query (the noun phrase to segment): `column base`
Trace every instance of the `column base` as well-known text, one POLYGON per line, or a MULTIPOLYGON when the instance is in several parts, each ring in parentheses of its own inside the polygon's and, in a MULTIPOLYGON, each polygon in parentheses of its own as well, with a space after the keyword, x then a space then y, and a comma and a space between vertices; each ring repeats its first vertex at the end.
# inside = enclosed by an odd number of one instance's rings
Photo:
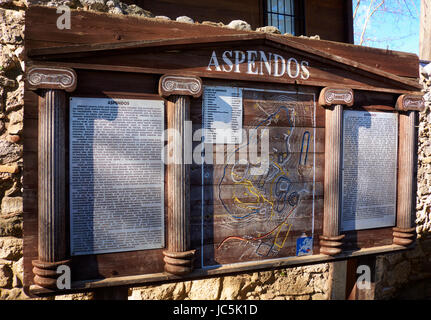
POLYGON ((394 227, 393 230, 393 244, 395 244, 403 246, 408 246, 414 242, 416 237, 416 229, 415 227, 409 228, 404 228, 394 227))
POLYGON ((57 289, 57 279, 62 274, 57 274, 57 270, 58 266, 63 265, 69 265, 71 260, 66 260, 55 262, 46 262, 38 260, 33 260, 32 263, 33 267, 34 279, 35 284, 45 288, 52 289, 57 289))
POLYGON ((191 251, 179 252, 173 252, 165 251, 163 252, 164 256, 165 267, 164 268, 166 272, 176 275, 183 275, 187 274, 191 272, 193 268, 193 263, 195 252, 197 250, 189 250, 191 251))
POLYGON ((320 242, 319 240, 320 248, 320 253, 323 254, 332 256, 341 253, 342 240, 345 236, 346 235, 332 236, 327 236, 321 235, 320 237, 319 235, 320 242))

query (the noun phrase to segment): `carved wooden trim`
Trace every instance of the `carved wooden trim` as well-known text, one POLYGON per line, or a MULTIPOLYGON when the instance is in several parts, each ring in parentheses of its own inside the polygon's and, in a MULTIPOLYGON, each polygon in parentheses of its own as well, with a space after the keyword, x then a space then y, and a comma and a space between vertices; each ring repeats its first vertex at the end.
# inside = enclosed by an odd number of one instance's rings
POLYGON ((321 254, 332 255, 330 256, 335 255, 341 253, 342 249, 341 248, 342 244, 342 240, 345 236, 344 233, 343 235, 335 236, 322 236, 324 235, 319 236, 320 241, 319 242, 320 248, 320 252, 321 254))
POLYGON ((197 97, 201 96, 202 92, 202 81, 199 77, 193 76, 169 75, 165 75, 160 78, 159 84, 159 93, 161 97, 167 97, 173 95, 181 95, 197 97))
POLYGON ((394 227, 393 230, 393 244, 395 244, 403 246, 408 246, 414 242, 415 241, 416 233, 416 229, 415 227, 409 228, 404 228, 394 227))
POLYGON ((416 148, 415 123, 416 116, 415 111, 408 111, 405 113, 399 113, 399 143, 398 166, 397 207, 397 224, 393 234, 393 243, 406 246, 414 242, 415 228, 412 227, 414 220, 413 216, 415 207, 414 180, 414 173, 416 148))
POLYGON ((422 95, 416 95, 406 94, 398 97, 396 104, 396 110, 401 111, 420 111, 418 112, 424 111, 425 107, 425 103, 422 95))
POLYGON ((341 214, 341 169, 342 165, 341 161, 342 149, 343 106, 352 106, 354 102, 354 93, 352 89, 346 88, 325 87, 320 91, 319 102, 320 105, 326 107, 325 114, 325 165, 324 188, 324 204, 323 233, 320 237, 320 253, 328 255, 336 255, 341 253, 342 240, 345 236, 339 234, 339 222, 341 214))
POLYGON ((324 254, 333 255, 340 253, 342 244, 340 240, 345 236, 339 234, 339 229, 341 189, 340 185, 341 177, 341 158, 343 106, 338 104, 331 109, 327 108, 325 112, 325 165, 324 188, 324 203, 323 234, 320 243, 320 252, 324 254))
POLYGON ((70 260, 66 260, 54 262, 46 262, 38 260, 32 260, 34 279, 35 284, 45 288, 57 289, 57 281, 59 274, 57 274, 57 268, 62 265, 70 266, 70 260))
POLYGON ((322 106, 343 105, 348 106, 352 106, 354 102, 354 94, 352 89, 344 88, 340 88, 326 87, 321 90, 319 98, 319 104, 322 106))
POLYGON ((48 67, 34 66, 29 68, 26 78, 29 90, 42 89, 59 89, 71 92, 75 90, 77 83, 77 78, 76 74, 74 70, 69 68, 60 68, 48 67))
POLYGON ((193 269, 193 264, 195 252, 197 250, 190 250, 188 251, 178 252, 163 251, 164 257, 165 266, 164 268, 166 272, 177 275, 182 275, 190 273, 193 269))
POLYGON ((177 134, 169 135, 168 140, 168 145, 174 147, 169 152, 172 158, 170 159, 172 163, 168 165, 168 176, 167 180, 168 188, 168 246, 167 250, 163 252, 166 272, 177 275, 183 275, 192 271, 192 266, 194 250, 190 250, 190 165, 186 163, 185 154, 186 144, 192 142, 186 140, 186 121, 189 120, 190 106, 190 97, 174 95, 169 100, 167 104, 168 129, 174 129, 177 134))
POLYGON ((62 264, 66 259, 66 246, 65 177, 65 123, 66 95, 65 91, 61 90, 50 90, 45 91, 43 96, 39 101, 38 168, 38 260, 33 262, 34 267, 33 271, 35 275, 35 283, 44 286, 50 287, 54 282, 58 275, 53 273, 58 263, 62 264))

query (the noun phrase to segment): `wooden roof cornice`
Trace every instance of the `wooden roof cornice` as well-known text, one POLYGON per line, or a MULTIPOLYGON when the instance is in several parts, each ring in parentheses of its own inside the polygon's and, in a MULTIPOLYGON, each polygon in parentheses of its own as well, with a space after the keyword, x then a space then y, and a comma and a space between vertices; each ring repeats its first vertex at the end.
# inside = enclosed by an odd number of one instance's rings
POLYGON ((97 13, 80 11, 73 11, 71 24, 76 27, 74 31, 62 30, 63 38, 68 42, 46 42, 47 37, 53 32, 52 38, 56 40, 57 34, 55 30, 46 31, 45 35, 39 30, 37 18, 43 11, 47 16, 55 14, 51 9, 37 7, 27 13, 28 28, 26 24, 26 39, 30 40, 27 49, 27 57, 36 62, 65 61, 98 55, 134 53, 140 50, 148 51, 176 49, 181 50, 189 50, 193 48, 208 48, 212 46, 235 45, 261 45, 272 47, 318 61, 346 71, 392 85, 398 89, 410 91, 419 91, 421 87, 418 80, 419 59, 416 55, 402 52, 391 51, 321 40, 316 40, 258 32, 236 30, 220 27, 197 24, 191 24, 153 19, 131 17, 127 19, 110 15, 102 15, 97 13), (91 29, 99 29, 103 20, 107 24, 117 22, 119 33, 123 33, 128 24, 135 28, 129 32, 134 33, 136 28, 141 28, 142 32, 138 35, 119 37, 121 40, 112 40, 115 36, 110 37, 104 34, 98 43, 89 43, 85 37, 85 31, 80 30, 83 21, 90 21, 92 17, 95 22, 91 29), (82 34, 81 39, 76 34, 82 34))

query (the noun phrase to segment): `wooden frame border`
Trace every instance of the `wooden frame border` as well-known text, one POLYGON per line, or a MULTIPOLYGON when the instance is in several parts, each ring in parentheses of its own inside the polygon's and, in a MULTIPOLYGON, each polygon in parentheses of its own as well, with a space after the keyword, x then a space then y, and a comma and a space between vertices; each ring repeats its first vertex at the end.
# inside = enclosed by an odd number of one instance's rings
POLYGON ((393 243, 398 245, 407 246, 411 245, 414 241, 416 236, 416 229, 414 225, 415 218, 414 217, 415 202, 416 197, 415 192, 414 173, 416 149, 416 124, 417 112, 423 111, 425 108, 423 96, 419 95, 401 95, 397 100, 395 108, 399 113, 399 145, 398 164, 397 205, 397 218, 396 227, 393 228, 393 243))
POLYGON ((168 178, 167 182, 168 194, 168 239, 167 250, 163 251, 166 272, 176 275, 184 275, 191 272, 193 268, 193 260, 196 250, 191 250, 190 245, 190 164, 186 163, 186 151, 189 143, 187 135, 187 123, 190 119, 190 96, 197 98, 202 95, 202 80, 198 77, 174 75, 165 75, 160 78, 159 85, 159 92, 160 96, 168 98, 167 103, 167 116, 168 130, 174 130, 174 134, 168 136, 168 145, 173 147, 168 152, 171 157, 171 162, 168 166, 168 178))
MULTIPOLYGON (((218 268, 210 269, 198 269, 180 277, 169 273, 160 273, 132 276, 128 276, 99 280, 73 281, 70 289, 63 293, 69 293, 87 291, 91 291, 98 288, 139 285, 159 284, 168 282, 193 280, 224 275, 230 275, 244 272, 259 271, 276 268, 299 266, 308 264, 325 263, 367 255, 371 255, 394 252, 402 250, 405 250, 405 246, 395 245, 382 246, 362 249, 351 252, 342 252, 336 256, 332 256, 323 254, 275 259, 241 263, 242 264, 226 265, 218 268)), ((47 296, 55 294, 62 294, 62 291, 56 291, 41 287, 33 284, 30 288, 30 292, 38 296, 47 296)))
POLYGON ((53 68, 41 66, 34 66, 27 71, 27 84, 29 89, 34 90, 42 89, 42 98, 39 99, 38 144, 38 260, 32 260, 34 278, 34 282, 40 286, 47 288, 56 288, 59 275, 56 271, 60 265, 70 265, 70 260, 66 253, 66 204, 65 199, 66 195, 65 178, 65 111, 67 100, 67 93, 75 90, 77 83, 77 77, 74 69, 64 68, 53 68))
POLYGON ((320 253, 328 255, 336 255, 341 253, 342 240, 345 236, 339 234, 339 222, 341 210, 341 158, 342 150, 343 106, 352 106, 354 102, 354 94, 352 89, 326 87, 320 91, 319 104, 326 108, 325 115, 325 165, 324 188, 324 205, 323 228, 323 234, 320 238, 320 253))
MULTIPOLYGON (((343 136, 342 131, 343 105, 352 106, 354 102, 352 89, 326 87, 320 92, 319 105, 326 107, 325 142, 325 156, 324 211, 323 234, 320 238, 320 253, 328 255, 337 255, 341 253, 342 240, 345 235, 339 235, 339 222, 341 210, 341 185, 341 148, 343 136)), ((416 150, 416 129, 415 124, 416 116, 415 112, 425 110, 424 101, 421 95, 408 95, 400 95, 393 109, 399 112, 398 163, 397 196, 396 225, 393 229, 393 244, 406 247, 414 243, 415 232, 413 212, 415 196, 414 183, 414 161, 416 150)))

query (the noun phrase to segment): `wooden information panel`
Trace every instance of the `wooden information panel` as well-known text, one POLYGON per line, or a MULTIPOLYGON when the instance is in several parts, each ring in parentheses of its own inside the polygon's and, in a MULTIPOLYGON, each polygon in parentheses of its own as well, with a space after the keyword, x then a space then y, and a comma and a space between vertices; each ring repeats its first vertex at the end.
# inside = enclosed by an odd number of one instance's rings
POLYGON ((356 111, 344 111, 343 118, 342 202, 341 231, 356 230, 393 226, 396 224, 397 157, 398 117, 397 113, 356 111))
MULTIPOLYGON (((201 186, 192 186, 192 195, 195 189, 201 188, 202 200, 201 208, 193 205, 192 216, 200 214, 202 238, 202 267, 212 267, 222 264, 301 255, 313 253, 314 217, 316 209, 321 211, 322 190, 323 150, 323 129, 316 127, 316 100, 314 94, 299 92, 279 91, 235 88, 242 100, 241 107, 244 111, 243 138, 242 144, 214 146, 212 159, 206 158, 206 164, 202 166, 203 178, 201 186)), ((212 90, 211 86, 203 91, 212 90)), ((227 87, 226 92, 232 91, 227 87)))
POLYGON ((164 106, 161 100, 78 98, 72 97, 70 101, 70 166, 69 191, 70 203, 71 255, 78 255, 130 251, 160 248, 164 248, 164 165, 161 158, 163 147, 164 106))
POLYGON ((26 14, 26 77, 24 119, 24 285, 28 294, 47 295, 119 286, 126 287, 325 262, 409 249, 415 243, 414 200, 417 114, 424 106, 417 77, 419 59, 414 55, 330 42, 169 21, 119 17, 82 11, 72 11, 70 30, 56 30, 57 13, 54 9, 32 6, 26 14), (59 286, 60 268, 70 270, 70 287, 59 286))

